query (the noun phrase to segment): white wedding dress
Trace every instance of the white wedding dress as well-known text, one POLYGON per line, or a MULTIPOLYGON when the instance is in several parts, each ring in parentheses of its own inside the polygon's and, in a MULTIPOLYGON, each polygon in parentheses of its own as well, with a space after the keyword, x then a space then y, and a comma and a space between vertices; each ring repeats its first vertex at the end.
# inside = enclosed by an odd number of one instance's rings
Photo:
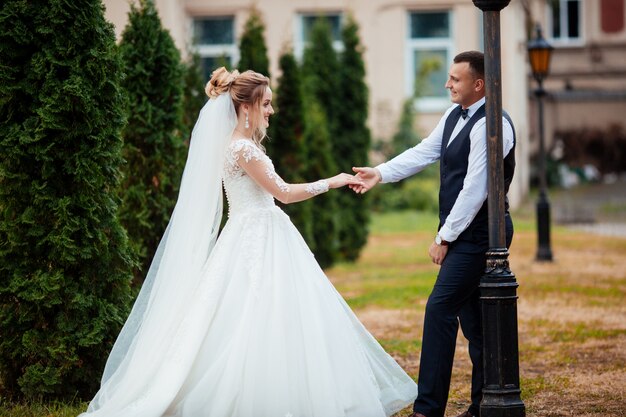
MULTIPOLYGON (((202 264, 200 282, 181 302, 182 312, 173 305, 171 315, 177 315, 174 341, 157 337, 162 325, 154 325, 155 338, 136 337, 124 359, 106 371, 102 387, 85 416, 134 417, 387 417, 411 403, 417 394, 416 384, 382 348, 358 320, 323 272, 303 239, 286 214, 275 204, 273 196, 250 177, 238 164, 242 156, 247 160, 260 161, 268 167, 267 176, 280 185, 284 184, 275 173, 270 159, 248 139, 228 143, 223 170, 223 182, 229 202, 229 218, 207 260, 202 264), (132 349, 145 338, 145 348, 132 349)), ((150 328, 149 318, 145 318, 137 333, 150 328)))

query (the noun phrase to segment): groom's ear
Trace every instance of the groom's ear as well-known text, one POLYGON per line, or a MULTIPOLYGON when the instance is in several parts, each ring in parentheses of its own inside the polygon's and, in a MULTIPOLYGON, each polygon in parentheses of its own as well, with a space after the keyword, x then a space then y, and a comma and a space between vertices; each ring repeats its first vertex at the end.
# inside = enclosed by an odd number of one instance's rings
POLYGON ((475 91, 478 92, 479 92, 485 88, 485 84, 484 79, 480 78, 478 78, 474 81, 475 87, 475 91))

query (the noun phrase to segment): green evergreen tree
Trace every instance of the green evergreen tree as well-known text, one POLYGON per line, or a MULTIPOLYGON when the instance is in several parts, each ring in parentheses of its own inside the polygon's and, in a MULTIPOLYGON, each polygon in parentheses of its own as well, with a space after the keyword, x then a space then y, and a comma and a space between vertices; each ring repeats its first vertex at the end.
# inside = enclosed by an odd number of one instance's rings
POLYGON ((120 83, 123 67, 116 51, 114 29, 106 20, 100 0, 83 0, 78 3, 64 0, 32 1, 4 0, 0 10, 0 118, 3 126, 0 141, 0 318, 0 397, 39 399, 89 397, 97 390, 106 357, 127 315, 131 297, 130 285, 133 261, 129 254, 127 237, 117 217, 122 142, 120 132, 125 122, 124 98, 120 83))
POLYGON ((191 133, 199 115, 200 111, 208 99, 205 92, 205 86, 208 80, 204 80, 203 75, 200 56, 196 53, 190 53, 189 58, 185 65, 184 89, 183 102, 183 120, 184 132, 183 137, 187 146, 190 139, 191 133))
POLYGON ((313 100, 317 101, 325 115, 328 125, 331 143, 334 143, 338 130, 338 115, 342 104, 338 95, 339 87, 339 64, 337 55, 332 45, 332 39, 331 28, 326 18, 318 17, 312 27, 310 41, 305 49, 302 68, 303 74, 303 83, 306 101, 313 100))
POLYGON ((120 48, 126 71, 123 86, 129 95, 128 124, 123 132, 124 144, 124 156, 126 160, 121 219, 129 234, 131 245, 138 255, 141 266, 135 271, 135 277, 139 282, 144 277, 164 231, 176 201, 185 155, 182 116, 184 72, 179 53, 170 35, 162 26, 153 0, 139 0, 139 6, 131 5, 128 24, 123 33, 120 48))
MULTIPOLYGON (((333 143, 335 160, 340 171, 352 173, 352 166, 364 166, 368 165, 371 138, 369 129, 366 124, 368 116, 368 90, 365 80, 365 67, 362 56, 363 53, 358 34, 358 26, 353 17, 349 16, 342 30, 342 37, 344 49, 340 57, 339 87, 338 92, 340 101, 344 105, 338 107, 338 133, 333 143)), ((351 261, 357 259, 361 250, 367 241, 369 218, 369 200, 368 195, 359 195, 346 188, 338 190, 338 202, 341 212, 341 221, 339 231, 339 251, 342 258, 351 261)))
MULTIPOLYGON (((302 96, 300 70, 293 54, 290 50, 281 55, 279 65, 282 75, 278 80, 278 84, 274 94, 274 105, 276 112, 270 122, 269 140, 265 142, 267 151, 273 162, 277 171, 286 182, 297 183, 305 182, 305 175, 307 171, 306 146, 304 139, 304 105, 302 96)), ((284 205, 284 209, 307 242, 312 251, 316 250, 312 232, 313 223, 310 199, 296 204, 284 205)))
POLYGON ((417 112, 415 110, 415 101, 422 95, 422 91, 426 90, 428 85, 428 79, 433 72, 441 68, 443 64, 437 56, 432 58, 423 60, 415 76, 415 80, 414 91, 411 97, 407 98, 403 103, 397 130, 391 141, 391 146, 387 151, 385 156, 389 158, 393 157, 416 145, 420 138, 415 128, 417 112))
POLYGON ((415 128, 415 120, 416 116, 415 105, 415 97, 410 97, 404 101, 402 107, 396 133, 395 132, 391 140, 391 146, 387 151, 385 156, 389 159, 397 155, 414 146, 418 143, 420 138, 415 128))
MULTIPOLYGON (((330 177, 337 173, 337 168, 333 157, 332 150, 325 113, 317 102, 314 100, 309 102, 305 118, 304 140, 307 145, 307 168, 306 181, 314 181, 330 177)), ((330 267, 337 260, 338 240, 338 226, 339 218, 336 189, 311 199, 311 210, 313 222, 313 238, 314 244, 312 250, 318 262, 322 268, 330 267)))
MULTIPOLYGON (((305 140, 308 157, 306 158, 308 165, 306 180, 311 181, 332 176, 338 172, 334 152, 334 140, 337 136, 338 126, 337 119, 340 105, 338 92, 339 66, 332 42, 330 26, 325 18, 319 17, 314 23, 309 44, 305 49, 302 68, 303 90, 306 105, 305 112, 305 140)), ((318 197, 312 202, 314 251, 318 261, 322 267, 329 267, 339 258, 339 220, 341 215, 337 201, 337 190, 318 197)))
POLYGON ((267 49, 264 38, 264 31, 265 29, 263 21, 257 9, 252 7, 251 13, 245 25, 243 33, 241 38, 239 47, 240 53, 240 59, 238 65, 239 71, 251 70, 265 75, 269 77, 269 60, 267 54, 267 49))

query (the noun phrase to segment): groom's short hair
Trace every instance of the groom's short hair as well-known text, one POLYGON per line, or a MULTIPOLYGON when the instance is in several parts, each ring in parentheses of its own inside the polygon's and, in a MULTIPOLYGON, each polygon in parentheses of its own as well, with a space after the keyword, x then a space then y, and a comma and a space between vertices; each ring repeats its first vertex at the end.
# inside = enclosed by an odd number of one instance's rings
POLYGON ((460 53, 454 57, 453 62, 456 63, 467 62, 472 70, 473 74, 476 79, 484 79, 484 54, 479 51, 467 51, 460 53))

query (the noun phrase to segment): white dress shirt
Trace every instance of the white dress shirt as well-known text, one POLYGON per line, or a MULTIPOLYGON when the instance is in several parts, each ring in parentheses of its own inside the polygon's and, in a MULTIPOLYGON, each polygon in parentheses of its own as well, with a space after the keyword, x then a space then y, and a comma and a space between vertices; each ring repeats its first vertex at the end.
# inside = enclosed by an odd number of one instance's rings
MULTIPOLYGON (((470 150, 468 158, 468 169, 462 188, 456 201, 439 233, 442 239, 452 243, 466 229, 473 220, 487 197, 487 159, 486 118, 483 117, 476 122, 470 131, 470 150)), ((387 162, 377 166, 383 183, 396 182, 418 173, 427 166, 439 160, 445 123, 451 111, 459 105, 453 104, 446 112, 430 135, 424 139, 417 145, 409 149, 387 162)), ((468 117, 459 119, 451 135, 448 145, 453 141, 472 116, 485 102, 485 97, 468 107, 468 117)), ((507 119, 503 117, 503 153, 505 157, 512 148, 514 143, 512 127, 507 119)))

